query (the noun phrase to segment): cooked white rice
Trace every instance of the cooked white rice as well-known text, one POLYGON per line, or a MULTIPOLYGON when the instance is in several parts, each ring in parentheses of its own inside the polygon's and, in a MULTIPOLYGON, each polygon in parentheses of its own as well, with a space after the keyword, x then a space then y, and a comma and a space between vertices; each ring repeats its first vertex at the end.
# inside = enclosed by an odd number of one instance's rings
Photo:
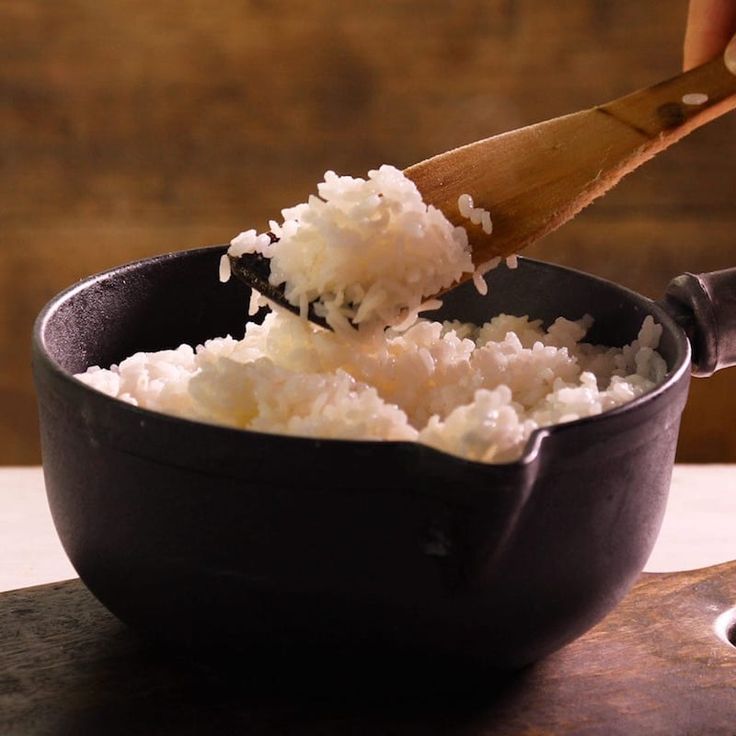
MULTIPOLYGON (((458 197, 458 210, 461 216, 469 220, 474 224, 480 224, 485 234, 492 234, 493 228, 490 212, 483 208, 474 206, 474 202, 471 194, 465 193, 458 197)), ((518 265, 517 256, 513 254, 503 259, 499 256, 481 263, 477 266, 473 274, 473 282, 481 296, 487 294, 488 288, 484 276, 491 270, 495 268, 504 260, 506 266, 511 269, 516 269, 518 265)))
MULTIPOLYGON (((412 325, 420 311, 436 308, 438 304, 432 297, 474 271, 466 230, 451 224, 440 210, 424 203, 414 183, 395 167, 385 165, 368 173, 368 179, 339 176, 329 170, 318 187, 318 196, 310 196, 308 202, 282 211, 283 222, 270 221, 270 227, 277 240, 251 230, 242 233, 231 241, 229 254, 237 256, 250 252, 258 252, 270 259, 270 281, 275 287, 283 284, 286 299, 305 314, 308 303, 314 303, 315 313, 325 319, 335 331, 346 333, 354 325, 373 332, 389 324, 412 325)), ((227 266, 223 261, 221 279, 230 275, 227 266)))
POLYGON ((597 414, 632 400, 662 380, 667 368, 656 350, 662 328, 647 317, 636 341, 622 349, 595 346, 580 342, 592 321, 588 316, 575 322, 560 318, 545 331, 538 321, 501 314, 482 326, 420 321, 402 334, 389 330, 357 345, 281 310, 267 315, 262 325, 250 323, 242 341, 226 337, 211 340, 193 350, 190 346, 149 354, 139 353, 106 371, 95 366, 78 377, 88 385, 132 404, 192 419, 265 432, 332 438, 418 441, 459 456, 485 462, 507 462, 519 457, 533 429, 597 414))
MULTIPOLYGON (((270 258, 273 284, 285 283, 287 297, 305 313, 308 302, 317 301, 317 309, 336 330, 324 330, 286 311, 268 313, 262 324, 248 323, 244 339, 214 338, 199 346, 135 355, 108 369, 92 367, 78 379, 102 392, 138 406, 196 420, 259 431, 309 437, 417 441, 478 462, 506 462, 518 458, 535 428, 595 415, 632 400, 664 379, 666 364, 656 350, 662 329, 647 317, 635 342, 619 350, 581 342, 593 319, 557 319, 547 330, 530 318, 501 315, 482 325, 417 321, 418 311, 439 304, 428 298, 473 270, 465 229, 453 227, 440 211, 423 203, 413 183, 394 167, 384 166, 360 180, 329 173, 310 202, 283 211, 283 222, 269 224, 278 241, 251 230, 233 239, 229 253, 260 252, 270 258), (362 326, 357 336, 350 323, 362 326)), ((474 278, 480 292, 487 288, 482 275, 502 261, 496 258, 475 268, 474 278)), ((480 221, 467 194, 458 206, 480 221)), ((220 278, 229 278, 229 260, 220 263, 220 278)), ((516 268, 516 256, 507 257, 506 266, 516 268)), ((250 309, 261 305, 257 294, 250 309)))
POLYGON ((473 224, 480 225, 486 234, 492 234, 493 228, 490 211, 480 207, 475 207, 472 195, 465 193, 459 196, 458 201, 458 209, 462 217, 470 220, 473 224))

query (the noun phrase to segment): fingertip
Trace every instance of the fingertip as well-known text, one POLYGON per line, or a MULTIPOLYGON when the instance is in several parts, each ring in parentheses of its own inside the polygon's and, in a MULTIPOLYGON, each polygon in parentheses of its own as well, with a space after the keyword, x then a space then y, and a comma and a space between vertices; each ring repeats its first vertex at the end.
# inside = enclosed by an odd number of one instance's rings
POLYGON ((724 62, 726 66, 732 74, 736 75, 736 34, 731 40, 725 50, 724 55, 724 62))

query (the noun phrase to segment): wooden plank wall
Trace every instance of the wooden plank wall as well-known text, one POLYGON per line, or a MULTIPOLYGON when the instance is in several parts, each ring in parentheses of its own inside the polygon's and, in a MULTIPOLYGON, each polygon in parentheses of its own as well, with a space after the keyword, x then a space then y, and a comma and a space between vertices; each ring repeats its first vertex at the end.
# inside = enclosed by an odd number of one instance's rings
MULTIPOLYGON (((0 417, 0 464, 39 462, 33 390, 29 370, 29 336, 34 316, 49 297, 82 276, 137 257, 227 240, 243 228, 262 226, 283 207, 303 200, 327 168, 357 175, 384 161, 403 166, 455 145, 601 102, 678 72, 686 0, 571 0, 557 4, 540 0, 398 0, 386 3, 354 0, 222 0, 214 4, 203 0, 12 0, 0 4, 0 417)), ((534 249, 532 255, 586 269, 655 297, 678 272, 716 269, 736 264, 736 211, 732 202, 736 168, 736 114, 697 133, 627 180, 614 192, 534 249)), ((685 461, 736 461, 736 370, 696 384, 685 417, 679 459, 685 461)))

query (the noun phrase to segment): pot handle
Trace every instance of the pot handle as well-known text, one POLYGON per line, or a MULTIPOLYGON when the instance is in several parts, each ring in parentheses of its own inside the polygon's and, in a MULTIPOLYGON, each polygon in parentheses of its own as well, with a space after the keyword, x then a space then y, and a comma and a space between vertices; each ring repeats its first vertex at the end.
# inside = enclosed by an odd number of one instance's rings
POLYGON ((685 273, 673 279, 666 289, 664 298, 658 302, 682 328, 688 336, 693 351, 692 366, 692 375, 702 377, 710 376, 719 369, 736 365, 736 267, 717 271, 699 274, 685 273))

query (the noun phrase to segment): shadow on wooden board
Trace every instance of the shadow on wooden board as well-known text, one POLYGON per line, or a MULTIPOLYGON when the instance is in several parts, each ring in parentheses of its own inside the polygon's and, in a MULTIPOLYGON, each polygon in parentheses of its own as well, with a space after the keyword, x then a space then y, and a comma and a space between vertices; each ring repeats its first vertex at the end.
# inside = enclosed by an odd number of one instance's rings
POLYGON ((0 594, 0 656, 4 666, 0 682, 0 731, 11 734, 151 733, 184 735, 205 733, 394 734, 606 734, 732 734, 736 716, 733 682, 736 672, 736 648, 726 640, 730 632, 733 639, 736 562, 686 573, 646 574, 614 612, 582 638, 543 661, 516 674, 446 680, 442 671, 425 667, 425 683, 420 687, 410 680, 385 686, 393 664, 387 661, 369 671, 347 668, 328 680, 321 679, 328 659, 312 659, 309 671, 294 677, 289 661, 245 656, 229 663, 195 661, 182 652, 167 652, 148 644, 117 621, 76 580, 0 594))

